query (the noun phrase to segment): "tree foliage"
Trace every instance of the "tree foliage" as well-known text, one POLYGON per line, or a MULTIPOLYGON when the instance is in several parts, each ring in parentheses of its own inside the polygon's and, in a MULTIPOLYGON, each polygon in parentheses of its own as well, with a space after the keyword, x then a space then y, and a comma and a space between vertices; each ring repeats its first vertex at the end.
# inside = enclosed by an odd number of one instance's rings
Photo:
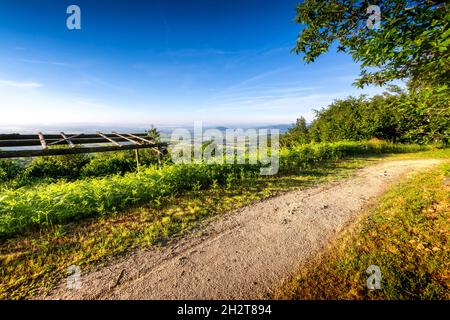
POLYGON ((439 143, 449 144, 450 134, 450 109, 448 105, 448 99, 444 96, 435 94, 433 90, 424 88, 420 90, 410 91, 389 92, 369 98, 363 96, 337 100, 329 106, 316 112, 316 118, 309 129, 309 136, 312 141, 364 140, 375 138, 397 142, 420 143, 420 144, 439 143))
POLYGON ((303 54, 303 59, 308 63, 313 62, 318 57, 329 50, 333 43, 337 42, 338 51, 349 53, 353 59, 361 64, 361 73, 355 84, 360 87, 370 84, 381 85, 396 79, 408 79, 413 87, 428 86, 446 86, 450 78, 450 59, 448 47, 450 42, 450 16, 448 4, 444 1, 420 0, 416 1, 394 0, 364 1, 350 0, 306 0, 297 7, 296 23, 301 23, 303 27, 294 50, 297 54, 303 54), (379 5, 381 16, 380 27, 373 30, 365 25, 373 12, 368 11, 369 5, 379 5))
POLYGON ((288 147, 298 144, 305 144, 310 142, 309 131, 305 117, 301 116, 292 127, 287 132, 287 133, 282 136, 280 141, 282 145, 288 147))
POLYGON ((149 138, 156 143, 160 142, 161 138, 160 139, 160 134, 159 130, 152 125, 151 124, 151 128, 146 131, 149 138))

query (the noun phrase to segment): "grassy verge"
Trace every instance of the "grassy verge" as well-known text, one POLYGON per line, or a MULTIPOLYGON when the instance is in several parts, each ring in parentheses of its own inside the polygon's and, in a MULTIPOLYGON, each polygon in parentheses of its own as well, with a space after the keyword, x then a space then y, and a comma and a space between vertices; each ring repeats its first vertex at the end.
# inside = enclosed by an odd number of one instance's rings
POLYGON ((450 191, 450 164, 447 163, 439 168, 411 176, 387 192, 376 206, 350 231, 345 234, 320 257, 308 265, 293 279, 278 289, 274 298, 283 299, 450 299, 450 255, 449 251, 450 207, 449 199, 450 191), (380 266, 381 274, 381 290, 368 290, 366 284, 369 275, 365 272, 370 265, 380 266))

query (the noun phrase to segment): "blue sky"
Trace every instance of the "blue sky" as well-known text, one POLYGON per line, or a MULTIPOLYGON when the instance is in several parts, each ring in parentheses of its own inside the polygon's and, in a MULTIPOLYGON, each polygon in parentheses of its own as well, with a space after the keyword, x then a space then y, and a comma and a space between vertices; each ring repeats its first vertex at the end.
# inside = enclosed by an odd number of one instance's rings
POLYGON ((212 124, 290 123, 303 114, 309 121, 313 118, 312 109, 321 109, 334 99, 362 93, 372 94, 380 92, 380 88, 355 89, 352 84, 360 69, 347 55, 331 52, 309 65, 305 65, 300 57, 291 52, 301 27, 293 22, 297 1, 158 1, 108 1, 62 0, 48 1, 0 0, 0 125, 89 123, 98 124, 191 124, 196 121, 212 124), (81 30, 68 30, 66 26, 66 7, 76 3, 81 9, 81 30))

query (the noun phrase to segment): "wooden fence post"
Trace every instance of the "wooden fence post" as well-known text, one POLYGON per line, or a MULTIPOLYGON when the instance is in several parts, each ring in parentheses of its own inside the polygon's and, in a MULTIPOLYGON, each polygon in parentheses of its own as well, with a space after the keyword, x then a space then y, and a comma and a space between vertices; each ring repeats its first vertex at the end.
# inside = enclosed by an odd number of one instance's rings
POLYGON ((135 150, 136 159, 137 167, 137 171, 139 174, 140 170, 140 157, 139 148, 138 146, 135 150))

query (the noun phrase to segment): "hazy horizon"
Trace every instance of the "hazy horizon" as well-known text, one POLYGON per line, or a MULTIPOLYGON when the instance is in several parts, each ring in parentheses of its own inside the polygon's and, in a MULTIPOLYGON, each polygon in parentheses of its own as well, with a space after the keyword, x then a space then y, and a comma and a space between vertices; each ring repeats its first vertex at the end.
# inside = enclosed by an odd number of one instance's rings
MULTIPOLYGON (((7 126, 0 125, 0 134, 9 134, 13 133, 26 134, 34 134, 38 132, 42 132, 45 134, 50 134, 59 133, 63 131, 67 133, 93 133, 99 130, 106 133, 113 131, 117 131, 128 132, 132 131, 137 132, 143 132, 153 126, 163 133, 167 133, 177 128, 193 129, 193 124, 143 124, 111 124, 73 123, 71 124, 50 125, 40 124, 30 124, 7 126)), ((293 124, 291 123, 274 124, 252 123, 248 123, 246 124, 216 124, 203 124, 203 129, 212 128, 245 128, 272 129, 276 128, 283 132, 293 124)))

